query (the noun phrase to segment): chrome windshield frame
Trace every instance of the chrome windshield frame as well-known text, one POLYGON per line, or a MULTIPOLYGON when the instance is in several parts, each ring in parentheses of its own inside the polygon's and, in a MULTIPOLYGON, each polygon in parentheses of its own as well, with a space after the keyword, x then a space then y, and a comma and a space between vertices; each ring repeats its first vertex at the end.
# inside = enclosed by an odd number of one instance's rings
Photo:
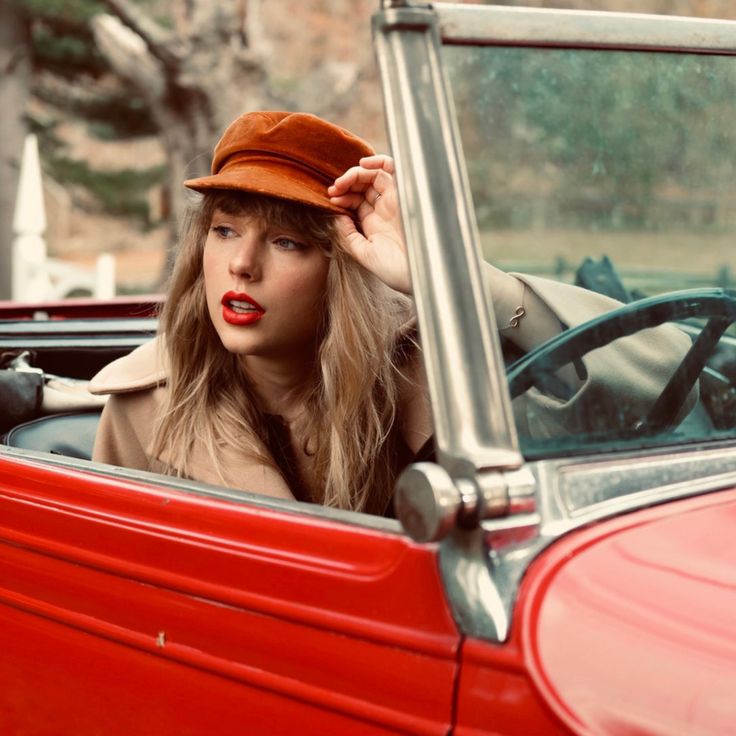
POLYGON ((448 44, 544 47, 655 51, 675 51, 679 53, 691 53, 736 55, 736 21, 653 15, 649 14, 514 7, 486 5, 482 6, 447 3, 437 3, 432 5, 442 42, 448 44))
POLYGON ((736 457, 732 443, 683 447, 525 463, 519 448, 495 321, 481 280, 479 239, 451 91, 444 74, 441 53, 442 44, 736 55, 736 22, 624 13, 449 4, 414 4, 408 0, 383 0, 373 20, 374 43, 383 87, 390 144, 395 158, 402 216, 410 253, 410 263, 435 428, 439 463, 449 476, 435 497, 438 503, 451 496, 452 481, 462 491, 462 481, 520 468, 535 478, 535 503, 524 512, 484 521, 480 527, 466 528, 456 522, 439 546, 439 566, 455 620, 465 634, 497 642, 507 639, 520 582, 531 561, 556 539, 587 524, 657 504, 733 487, 736 477, 736 457), (526 543, 489 550, 494 532, 526 528, 534 532, 526 543))
POLYGON ((425 361, 439 461, 453 479, 471 477, 485 468, 517 468, 522 464, 494 319, 481 278, 479 239, 452 100, 442 69, 436 12, 426 7, 389 8, 373 16, 374 42, 383 86, 391 148, 395 159, 403 223, 408 243, 412 282, 417 295, 416 308, 425 361))

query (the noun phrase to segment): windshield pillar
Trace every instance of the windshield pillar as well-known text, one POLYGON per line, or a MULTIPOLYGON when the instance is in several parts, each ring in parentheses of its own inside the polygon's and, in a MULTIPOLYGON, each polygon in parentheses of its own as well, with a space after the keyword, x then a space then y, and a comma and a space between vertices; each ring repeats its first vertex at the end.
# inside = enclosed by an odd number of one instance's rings
POLYGON ((395 157, 402 218, 408 244, 413 287, 432 408, 439 462, 453 478, 472 478, 480 470, 517 468, 522 464, 489 295, 484 288, 480 271, 479 240, 452 102, 442 70, 439 36, 434 12, 427 6, 385 9, 374 16, 374 43, 382 79, 392 153, 395 157))

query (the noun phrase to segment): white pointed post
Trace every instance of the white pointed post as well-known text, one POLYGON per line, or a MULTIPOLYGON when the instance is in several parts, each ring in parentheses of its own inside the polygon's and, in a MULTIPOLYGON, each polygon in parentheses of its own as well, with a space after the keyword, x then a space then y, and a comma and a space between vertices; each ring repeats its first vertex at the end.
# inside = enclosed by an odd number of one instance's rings
POLYGON ((12 298, 17 301, 24 302, 44 301, 52 290, 47 270, 47 252, 46 243, 43 236, 47 227, 37 140, 35 135, 29 134, 25 138, 13 224, 14 236, 12 259, 12 298))
POLYGON ((114 256, 108 253, 103 253, 97 257, 95 272, 95 287, 93 295, 96 299, 109 300, 115 297, 116 288, 115 279, 115 272, 116 272, 114 256))

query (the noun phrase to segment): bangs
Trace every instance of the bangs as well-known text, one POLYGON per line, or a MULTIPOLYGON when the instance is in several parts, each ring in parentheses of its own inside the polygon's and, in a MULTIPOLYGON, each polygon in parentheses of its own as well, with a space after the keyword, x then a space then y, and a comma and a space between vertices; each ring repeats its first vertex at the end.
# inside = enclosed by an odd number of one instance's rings
POLYGON ((209 225, 216 209, 229 215, 252 217, 260 222, 300 233, 312 244, 319 247, 328 253, 332 252, 337 236, 336 217, 322 210, 298 203, 267 196, 249 193, 223 190, 205 194, 204 213, 209 225))

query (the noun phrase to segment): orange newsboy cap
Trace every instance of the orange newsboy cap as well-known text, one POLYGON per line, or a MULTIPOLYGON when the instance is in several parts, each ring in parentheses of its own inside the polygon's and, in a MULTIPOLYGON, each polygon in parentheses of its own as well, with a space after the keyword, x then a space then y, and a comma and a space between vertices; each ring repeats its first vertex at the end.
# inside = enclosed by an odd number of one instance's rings
POLYGON ((326 189, 350 167, 357 165, 361 157, 374 154, 373 148, 359 137, 312 114, 275 111, 261 111, 243 114, 228 127, 215 147, 210 176, 187 180, 183 185, 196 191, 231 190, 250 192, 298 202, 331 212, 343 214, 349 211, 331 203, 326 189))

